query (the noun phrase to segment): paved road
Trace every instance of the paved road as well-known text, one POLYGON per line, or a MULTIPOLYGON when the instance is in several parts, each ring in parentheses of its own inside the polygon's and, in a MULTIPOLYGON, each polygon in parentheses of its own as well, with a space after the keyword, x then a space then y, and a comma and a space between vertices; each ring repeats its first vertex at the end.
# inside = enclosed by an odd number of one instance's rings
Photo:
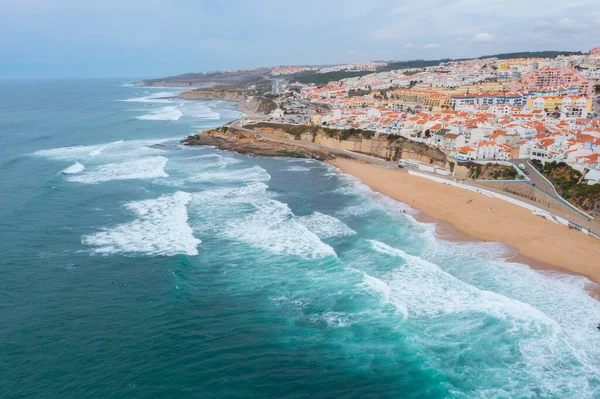
POLYGON ((563 201, 555 195, 554 187, 550 184, 543 178, 541 176, 537 170, 529 165, 527 159, 516 159, 512 161, 516 165, 523 164, 527 173, 531 183, 535 185, 535 187, 546 193, 561 202, 563 201))

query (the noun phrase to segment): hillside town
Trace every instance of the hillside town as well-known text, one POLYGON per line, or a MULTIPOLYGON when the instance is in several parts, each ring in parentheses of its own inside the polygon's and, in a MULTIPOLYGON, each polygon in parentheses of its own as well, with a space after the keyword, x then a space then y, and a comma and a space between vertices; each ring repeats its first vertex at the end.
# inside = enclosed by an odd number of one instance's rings
MULTIPOLYGON (((598 90, 600 82, 600 46, 580 55, 563 55, 555 58, 481 59, 443 62, 435 66, 376 72, 322 84, 277 83, 276 100, 279 106, 270 116, 269 120, 342 129, 360 129, 400 136, 438 148, 452 158, 460 161, 477 160, 506 160, 515 159, 564 162, 585 175, 589 185, 600 181, 600 121, 598 117, 598 90)), ((363 66, 356 64, 342 66, 348 70, 374 70, 377 63, 368 63, 363 66)), ((331 67, 321 73, 342 70, 331 67)))

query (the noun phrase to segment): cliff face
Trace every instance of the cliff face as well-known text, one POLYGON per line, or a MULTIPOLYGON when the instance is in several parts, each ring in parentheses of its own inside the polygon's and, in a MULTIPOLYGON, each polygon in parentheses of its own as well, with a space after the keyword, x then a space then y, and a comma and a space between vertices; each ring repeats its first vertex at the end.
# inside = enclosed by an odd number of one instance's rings
POLYGON ((209 130, 189 137, 182 141, 188 145, 208 146, 214 146, 220 149, 234 151, 243 154, 262 156, 281 156, 301 158, 311 158, 324 161, 335 158, 328 152, 320 149, 310 148, 305 146, 282 142, 276 140, 260 137, 228 127, 221 127, 221 128, 209 130))
POLYGON ((244 94, 238 91, 229 90, 207 89, 196 89, 179 94, 179 98, 190 100, 217 100, 234 101, 238 101, 245 100, 244 94))
POLYGON ((327 129, 311 126, 304 126, 263 123, 245 126, 248 128, 272 136, 313 143, 335 149, 356 152, 394 160, 403 159, 409 159, 445 168, 447 163, 445 153, 421 143, 417 143, 401 137, 364 131, 354 131, 327 129))

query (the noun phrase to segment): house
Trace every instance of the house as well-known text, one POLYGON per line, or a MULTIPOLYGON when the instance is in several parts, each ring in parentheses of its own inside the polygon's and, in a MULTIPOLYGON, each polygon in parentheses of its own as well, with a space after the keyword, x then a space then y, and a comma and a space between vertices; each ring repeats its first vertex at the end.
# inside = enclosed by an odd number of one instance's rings
POLYGON ((473 160, 477 158, 477 152, 476 148, 469 146, 464 146, 458 148, 456 156, 456 159, 460 161, 468 161, 473 160))
POLYGON ((477 143, 477 159, 495 158, 499 150, 498 144, 492 141, 486 141, 477 143))
POLYGON ((446 133, 443 137, 441 143, 441 147, 445 150, 449 152, 456 151, 457 148, 464 146, 466 141, 464 135, 450 133, 446 133))

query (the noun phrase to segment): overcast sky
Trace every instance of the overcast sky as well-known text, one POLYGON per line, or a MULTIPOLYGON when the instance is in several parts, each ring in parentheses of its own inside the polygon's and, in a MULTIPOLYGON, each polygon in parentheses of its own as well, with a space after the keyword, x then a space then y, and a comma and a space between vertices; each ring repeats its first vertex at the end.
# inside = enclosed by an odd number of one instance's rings
POLYGON ((600 44, 600 1, 574 0, 414 0, 410 1, 376 0, 248 0, 0 0, 0 77, 154 77, 194 71, 277 65, 342 63, 350 61, 455 58, 525 50, 587 50, 600 44))

